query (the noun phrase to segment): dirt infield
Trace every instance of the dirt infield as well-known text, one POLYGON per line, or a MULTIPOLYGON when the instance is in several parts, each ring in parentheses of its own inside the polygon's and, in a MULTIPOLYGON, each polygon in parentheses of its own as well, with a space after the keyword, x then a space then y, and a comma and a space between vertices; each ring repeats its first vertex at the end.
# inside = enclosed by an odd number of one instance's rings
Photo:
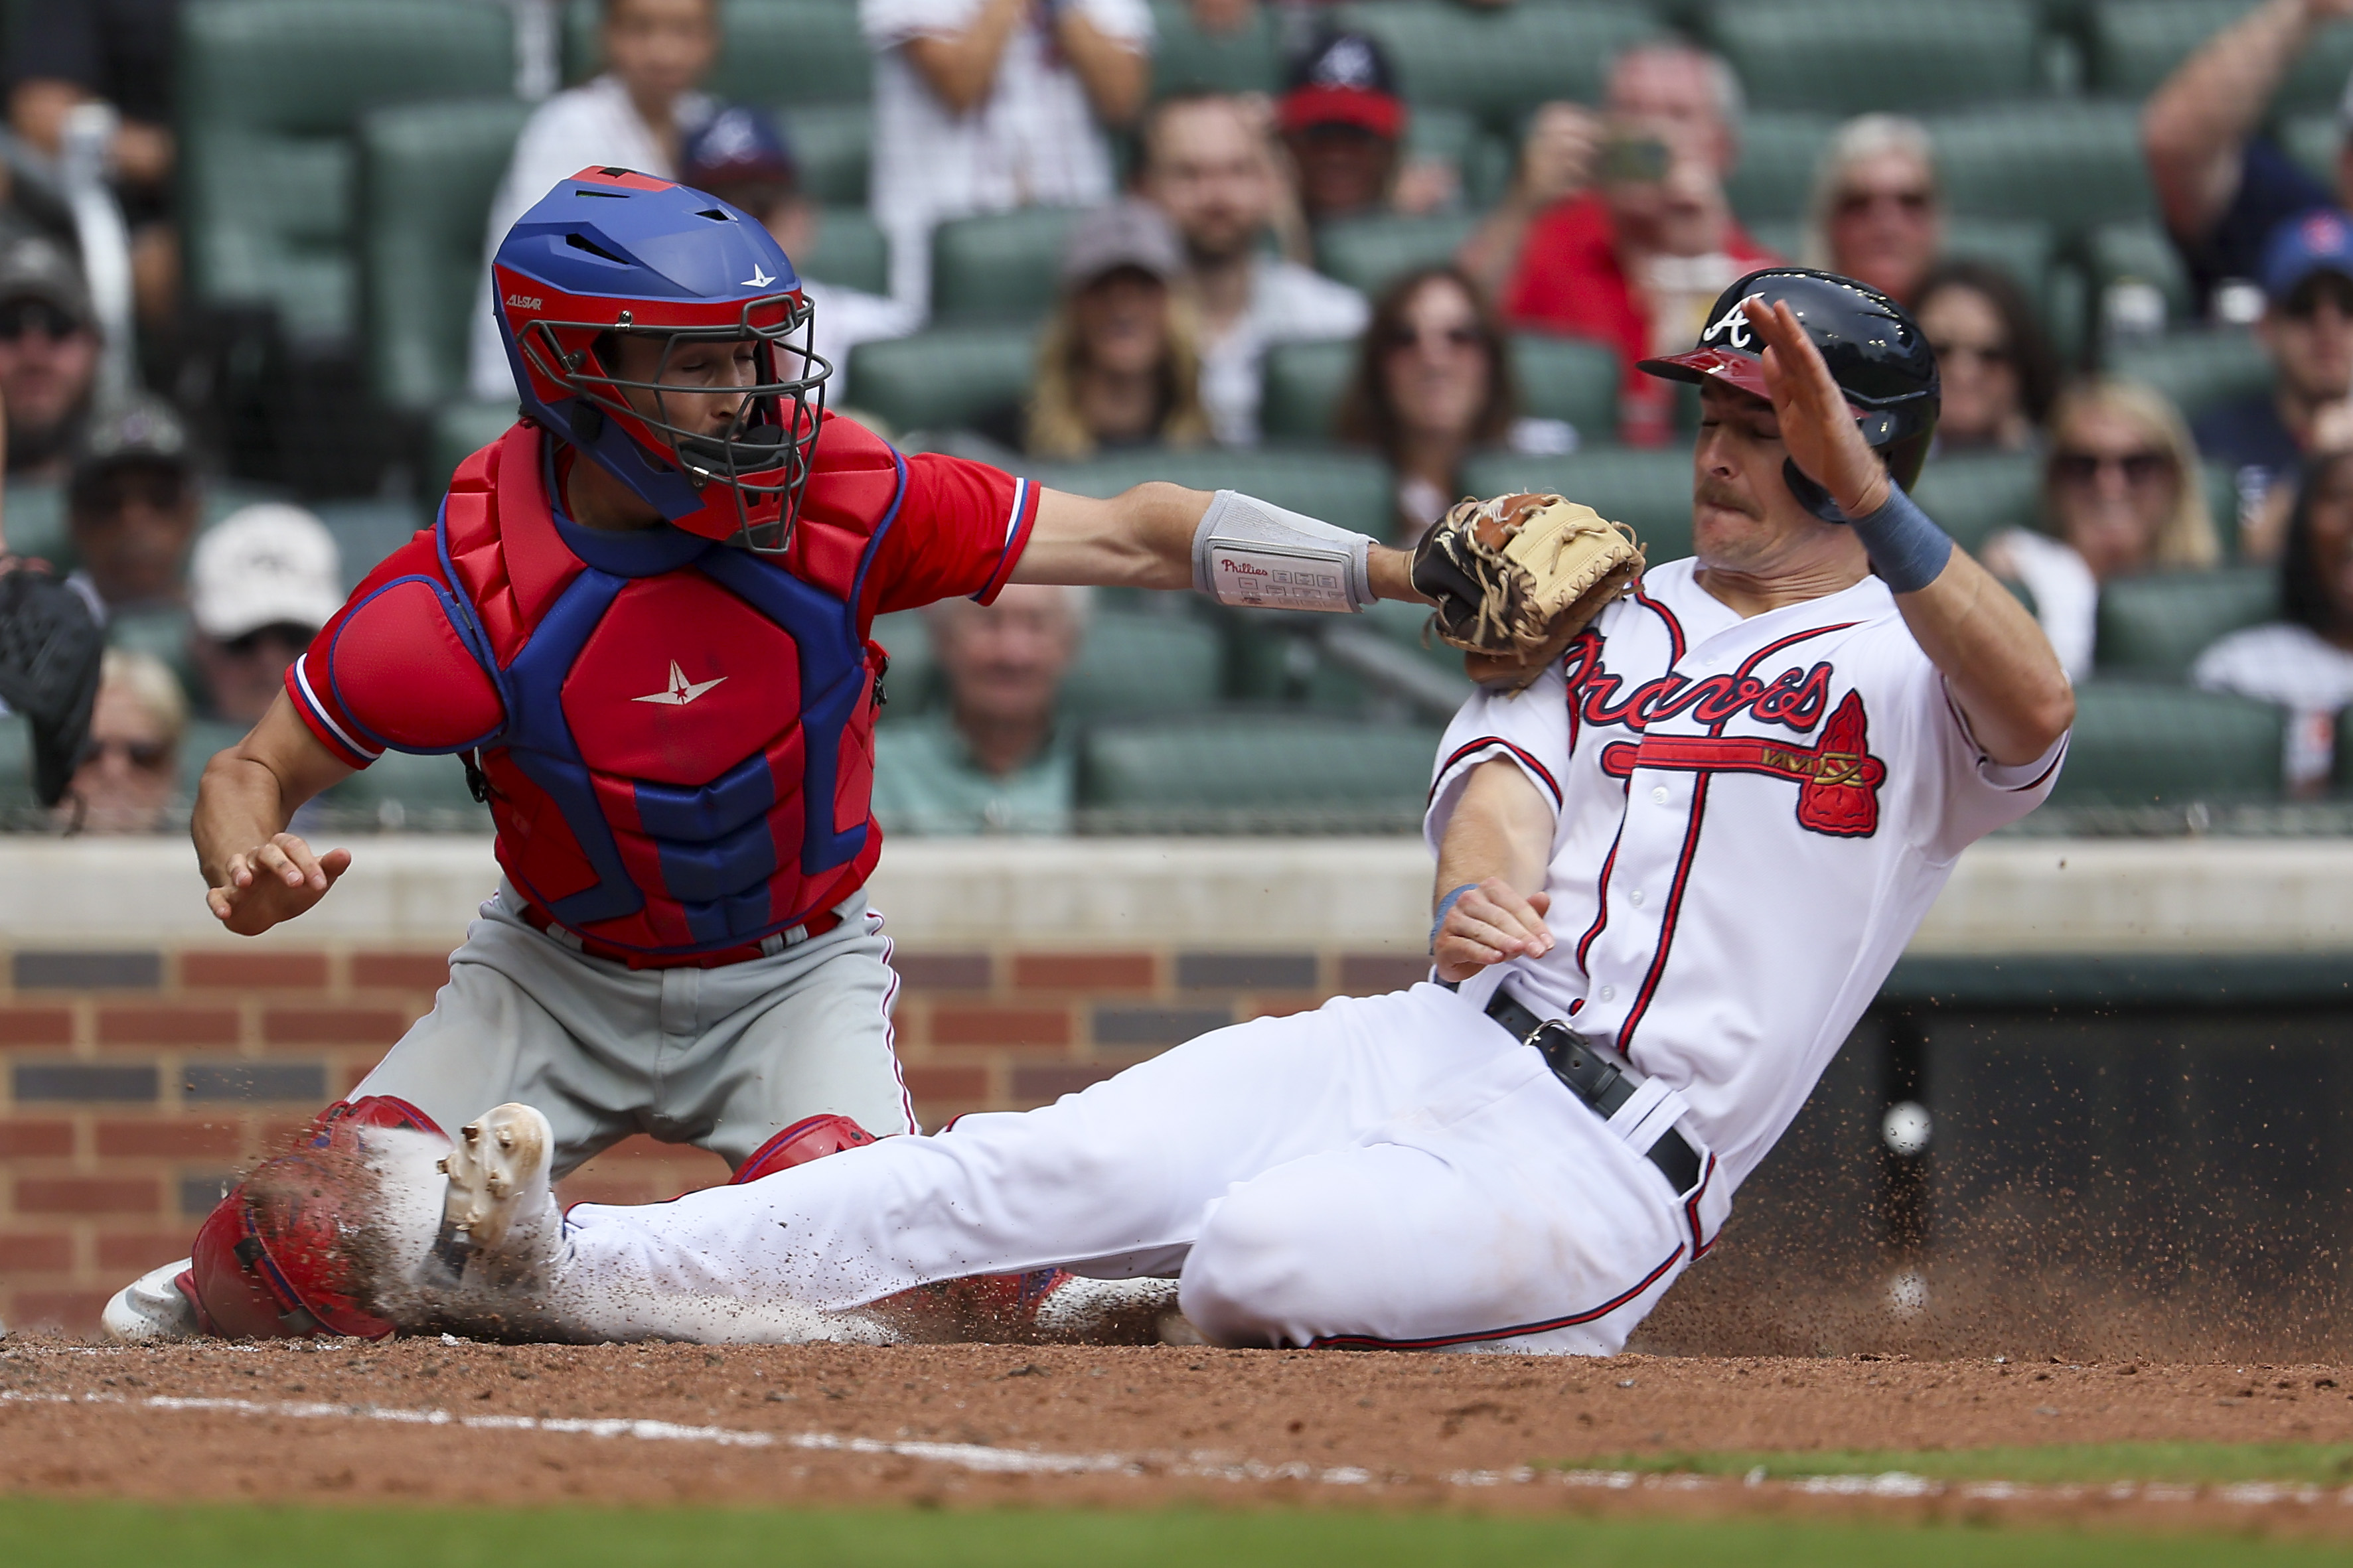
POLYGON ((1004 1503, 1396 1505, 1694 1512, 1867 1510, 1957 1517, 2043 1517, 2353 1534, 2353 1493, 2344 1486, 1952 1485, 1887 1475, 1795 1481, 1633 1473, 1642 1455, 1722 1449, 1942 1449, 2105 1442, 2353 1443, 2353 1371, 2340 1366, 1622 1357, 1608 1361, 1183 1349, 504 1347, 423 1340, 376 1346, 210 1345, 132 1352, 46 1339, 0 1346, 0 1489, 58 1496, 375 1501, 995 1505, 1004 1503))

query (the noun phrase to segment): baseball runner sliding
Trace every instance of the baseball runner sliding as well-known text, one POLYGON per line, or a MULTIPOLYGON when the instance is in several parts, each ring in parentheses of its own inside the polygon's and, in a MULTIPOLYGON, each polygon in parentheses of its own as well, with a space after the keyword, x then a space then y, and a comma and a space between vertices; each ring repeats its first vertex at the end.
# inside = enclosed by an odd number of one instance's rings
MULTIPOLYGON (((214 915, 237 933, 261 932, 316 904, 352 862, 286 831, 297 807, 389 749, 459 755, 492 814, 502 879, 457 952, 434 1008, 313 1131, 309 1150, 239 1185, 201 1226, 191 1259, 153 1271, 116 1295, 103 1321, 117 1338, 391 1332, 349 1289, 340 1217, 302 1173, 341 1159, 371 1134, 408 1130, 438 1145, 501 1102, 527 1098, 543 1114, 537 1175, 560 1174, 633 1131, 718 1151, 744 1181, 916 1126, 892 1048, 890 945, 861 889, 881 850, 870 809, 873 728, 887 659, 868 636, 875 616, 964 594, 987 603, 1008 581, 1205 589, 1228 601, 1346 612, 1415 593, 1402 552, 1240 495, 1148 483, 1106 501, 1058 493, 968 460, 903 453, 822 406, 829 365, 807 348, 811 308, 786 256, 760 223, 702 193, 622 169, 589 168, 554 188, 510 233, 495 258, 497 308, 523 417, 459 468, 436 524, 379 565, 292 668, 273 710, 204 774, 193 829, 214 915)), ((1099 1329, 1085 1305, 1121 1299, 1052 1272, 981 1282, 962 1303, 1024 1331, 1099 1329)))
POLYGON ((1693 463, 1695 560, 1659 567, 1582 624, 1630 546, 1561 498, 1515 497, 1458 510, 1420 550, 1414 574, 1493 684, 1461 709, 1437 759, 1426 831, 1437 857, 1432 980, 1403 992, 1219 1030, 1038 1111, 966 1117, 936 1137, 897 1137, 660 1206, 553 1208, 546 1120, 524 1104, 492 1110, 441 1175, 386 1141, 368 1155, 382 1256, 353 1289, 405 1322, 522 1321, 569 1336, 888 1337, 896 1294, 939 1279, 1056 1266, 1102 1279, 1164 1277, 1198 1330, 1221 1342, 1609 1352, 1717 1236, 1736 1192, 1787 1126, 1971 840, 2033 808, 2059 768, 2073 700, 2049 647, 2023 609, 1909 501, 1938 407, 1935 362, 1900 306, 1845 279, 1778 268, 1735 284, 1694 350, 1643 368, 1701 385, 1704 414, 1693 463))

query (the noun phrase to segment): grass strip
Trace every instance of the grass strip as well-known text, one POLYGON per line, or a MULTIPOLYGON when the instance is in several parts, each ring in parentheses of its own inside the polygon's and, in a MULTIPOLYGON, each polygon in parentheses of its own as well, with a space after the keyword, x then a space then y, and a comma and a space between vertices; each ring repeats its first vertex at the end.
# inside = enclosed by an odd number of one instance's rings
POLYGON ((2185 1484, 2264 1481, 2340 1485, 2353 1482, 2353 1445, 2284 1443, 2117 1442, 1925 1450, 1676 1451, 1624 1454, 1550 1463, 1553 1468, 1744 1476, 1761 1468, 1772 1480, 1900 1471, 1940 1480, 1998 1480, 2038 1484, 2146 1481, 2185 1484))
POLYGON ((1823 1563, 1895 1561, 1912 1568, 2296 1568, 2345 1562, 2343 1545, 2206 1535, 2151 1535, 1957 1525, 1809 1524, 1773 1520, 1702 1522, 1320 1510, 762 1510, 714 1508, 612 1509, 338 1508, 216 1504, 154 1506, 119 1501, 0 1498, 0 1560, 13 1568, 151 1563, 179 1568, 776 1568, 778 1563, 823 1563, 828 1568, 1282 1568, 1328 1563, 1352 1568, 1657 1568, 1665 1562, 1719 1562, 1751 1568, 1820 1568, 1823 1563))

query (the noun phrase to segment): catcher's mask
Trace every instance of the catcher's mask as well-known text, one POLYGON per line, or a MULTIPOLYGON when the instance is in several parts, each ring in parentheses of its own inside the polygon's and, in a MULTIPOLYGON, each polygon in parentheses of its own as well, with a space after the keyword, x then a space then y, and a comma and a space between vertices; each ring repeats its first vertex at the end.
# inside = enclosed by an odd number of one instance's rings
MULTIPOLYGON (((1655 376, 1697 384, 1719 380, 1759 397, 1767 396, 1762 368, 1762 347, 1740 306, 1752 297, 1768 305, 1785 302, 1825 360, 1867 443, 1880 454, 1894 481, 1909 489, 1925 463, 1940 408, 1940 384, 1936 360, 1917 324, 1894 299, 1854 279, 1810 268, 1778 268, 1754 271, 1721 293, 1695 348, 1685 353, 1641 361, 1637 368, 1655 376)), ((1784 477, 1792 492, 1811 512, 1837 521, 1841 516, 1826 493, 1791 462, 1784 464, 1784 477)))
POLYGON ((627 170, 592 167, 558 184, 514 225, 495 256, 496 320, 516 377, 522 411, 573 444, 681 529, 772 554, 787 549, 823 417, 824 384, 833 368, 810 345, 811 306, 786 255, 758 221, 703 193, 627 170), (749 380, 734 380, 733 353, 719 353, 693 375, 674 374, 673 365, 691 346, 752 347, 749 380), (659 339, 662 353, 650 375, 622 374, 620 342, 625 336, 659 339), (695 416, 712 396, 732 399, 723 424, 695 416))

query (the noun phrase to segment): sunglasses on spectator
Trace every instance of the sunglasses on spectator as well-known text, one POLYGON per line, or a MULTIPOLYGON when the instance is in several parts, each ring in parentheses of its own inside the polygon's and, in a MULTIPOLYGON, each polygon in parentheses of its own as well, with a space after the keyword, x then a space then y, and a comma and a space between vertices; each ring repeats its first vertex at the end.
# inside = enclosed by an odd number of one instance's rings
POLYGON ((12 342, 20 340, 30 330, 37 328, 50 339, 62 338, 81 331, 81 324, 77 319, 50 301, 36 299, 19 299, 0 303, 0 341, 12 342))
POLYGON ((161 772, 169 770, 174 761, 174 748, 163 742, 137 742, 116 739, 98 739, 90 743, 89 760, 94 762, 119 753, 133 767, 144 772, 161 772))
POLYGON ((2091 484, 2105 469, 2118 469, 2129 486, 2138 487, 2173 477, 2176 467, 2171 453, 2159 449, 2147 449, 2126 454, 2094 453, 2077 450, 2061 451, 2052 458, 2052 472, 2061 482, 2079 486, 2091 484))
POLYGON ((1894 205, 1905 216, 1924 216, 1935 204, 1935 195, 1930 189, 1915 187, 1893 191, 1850 190, 1840 194, 1835 205, 1836 214, 1842 217, 1861 216, 1882 205, 1894 205))
POLYGON ((266 641, 298 653, 306 648, 316 634, 316 629, 290 622, 268 624, 223 641, 221 646, 225 651, 240 658, 249 657, 261 650, 266 641))
POLYGON ((1484 345, 1484 335, 1477 326, 1465 324, 1429 330, 1401 325, 1392 330, 1387 338, 1386 346, 1392 350, 1409 349, 1427 340, 1434 341, 1438 346, 1462 349, 1484 345))
POLYGON ((1953 342, 1938 342, 1931 340, 1930 347, 1938 363, 1956 363, 1964 359, 1972 360, 1988 367, 1998 368, 2010 363, 2011 354, 2008 345, 1967 343, 1953 342))
POLYGON ((2353 315, 2353 279, 2336 272, 2319 272, 2305 279, 2293 289, 2280 307, 2282 314, 2298 321, 2307 321, 2316 313, 2324 298, 2333 302, 2340 314, 2353 315))

